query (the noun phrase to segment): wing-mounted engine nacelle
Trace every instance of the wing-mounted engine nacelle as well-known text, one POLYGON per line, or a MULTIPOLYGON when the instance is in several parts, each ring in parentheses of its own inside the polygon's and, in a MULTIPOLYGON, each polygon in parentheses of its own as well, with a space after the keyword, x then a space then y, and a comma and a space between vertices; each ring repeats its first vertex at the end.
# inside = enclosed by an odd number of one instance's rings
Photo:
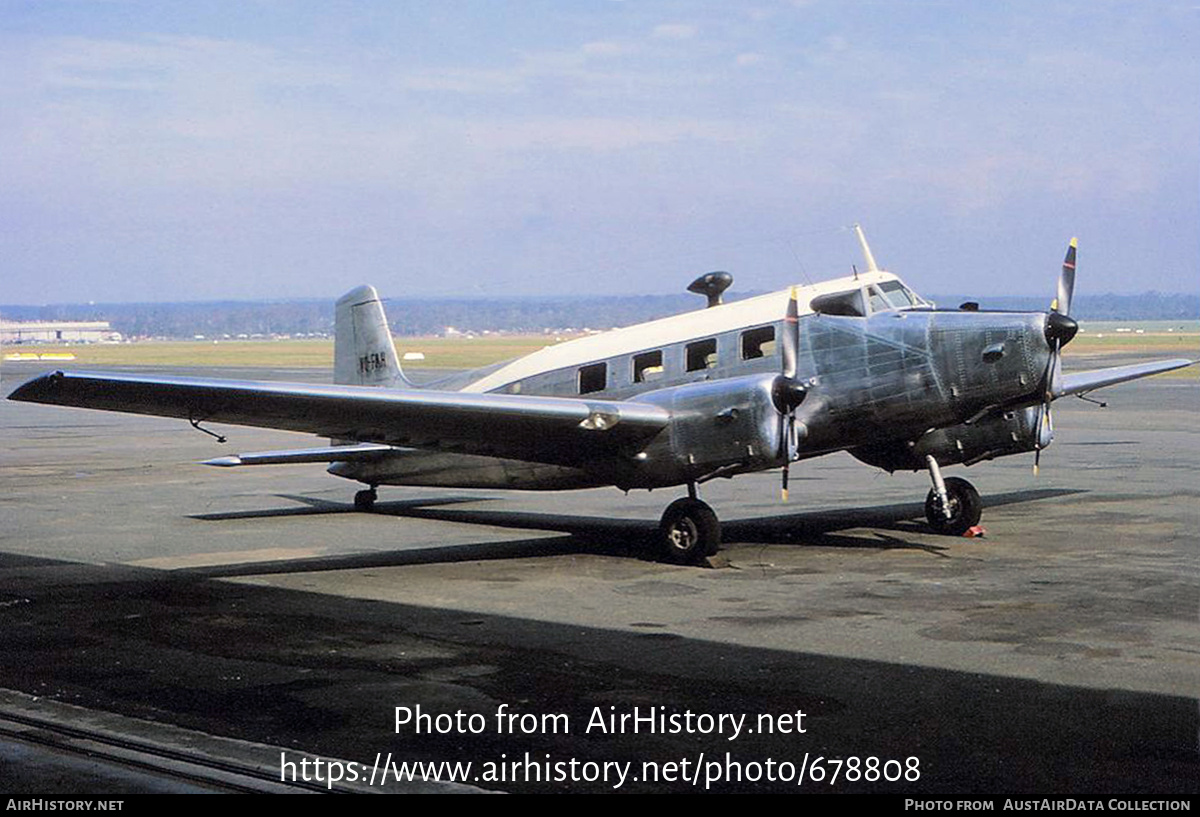
POLYGON ((638 395, 637 400, 662 406, 671 411, 673 417, 667 435, 661 435, 641 456, 641 488, 677 484, 691 480, 701 481, 716 476, 730 476, 737 473, 782 465, 781 436, 784 426, 781 415, 775 405, 778 375, 755 375, 751 376, 693 383, 638 395))
MULTIPOLYGON (((1040 405, 1000 412, 987 416, 973 423, 931 430, 915 441, 876 446, 864 446, 849 451, 855 458, 888 471, 907 470, 924 470, 927 466, 925 456, 933 455, 940 465, 961 464, 968 465, 1002 456, 1030 452, 1038 448, 1038 431, 1037 418, 1040 405)), ((1049 444, 1049 432, 1045 428, 1041 448, 1049 444)))

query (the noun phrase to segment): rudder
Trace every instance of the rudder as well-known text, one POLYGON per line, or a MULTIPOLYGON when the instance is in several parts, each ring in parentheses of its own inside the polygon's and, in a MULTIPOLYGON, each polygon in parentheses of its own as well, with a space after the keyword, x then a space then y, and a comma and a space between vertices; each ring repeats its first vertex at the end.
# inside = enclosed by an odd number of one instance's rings
POLYGON ((355 288, 338 299, 335 309, 335 345, 334 384, 373 386, 393 388, 410 388, 414 386, 403 374, 381 302, 375 288, 366 285, 355 288))

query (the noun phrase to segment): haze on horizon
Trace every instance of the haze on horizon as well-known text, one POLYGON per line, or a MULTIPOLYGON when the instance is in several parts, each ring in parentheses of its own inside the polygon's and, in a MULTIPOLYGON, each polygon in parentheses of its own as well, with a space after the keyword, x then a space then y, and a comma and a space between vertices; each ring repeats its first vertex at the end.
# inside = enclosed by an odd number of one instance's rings
POLYGON ((1200 266, 1200 6, 1192 2, 794 2, 532 2, 175 3, 46 1, 0 3, 0 302, 11 304, 332 298, 364 281, 390 297, 678 293, 694 275, 717 268, 734 272, 738 289, 763 291, 847 273, 861 259, 848 224, 863 223, 877 259, 920 291, 1051 295, 1066 242, 1080 237, 1079 293, 1196 292, 1200 266))

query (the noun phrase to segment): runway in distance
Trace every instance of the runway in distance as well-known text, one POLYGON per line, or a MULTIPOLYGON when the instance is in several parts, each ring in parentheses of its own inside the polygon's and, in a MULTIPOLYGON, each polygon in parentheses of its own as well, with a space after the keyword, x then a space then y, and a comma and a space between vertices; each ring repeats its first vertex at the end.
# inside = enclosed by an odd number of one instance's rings
POLYGON ((404 375, 378 294, 368 285, 347 292, 336 304, 334 386, 57 371, 29 380, 9 396, 14 400, 182 418, 199 428, 201 423, 227 423, 306 432, 330 438, 330 446, 239 454, 207 461, 216 466, 327 462, 329 473, 367 485, 355 495, 356 508, 371 510, 380 484, 553 491, 613 485, 623 490, 686 486, 688 495, 671 503, 660 519, 658 541, 664 558, 692 564, 716 553, 722 537, 715 511, 698 498, 698 486, 715 478, 779 468, 785 500, 792 462, 844 450, 868 465, 888 470, 927 470, 932 482, 924 507, 929 524, 937 532, 960 535, 981 521, 981 497, 968 480, 942 476, 942 467, 1033 451, 1036 460, 1052 439, 1051 404, 1054 400, 1193 364, 1183 358, 1063 374, 1060 352, 1079 329, 1070 315, 1077 243, 1071 239, 1052 306, 1045 312, 988 311, 971 302, 952 309, 937 308, 876 264, 862 231, 855 226, 867 269, 851 276, 722 304, 733 277, 723 272, 707 273, 688 287, 708 300, 705 308, 543 348, 520 359, 450 376, 419 388, 404 375))

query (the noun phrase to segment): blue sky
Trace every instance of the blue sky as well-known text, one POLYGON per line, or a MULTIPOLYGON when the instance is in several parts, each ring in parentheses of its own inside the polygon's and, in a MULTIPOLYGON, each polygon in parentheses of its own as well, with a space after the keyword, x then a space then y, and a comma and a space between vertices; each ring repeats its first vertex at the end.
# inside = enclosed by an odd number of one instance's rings
POLYGON ((708 269, 733 271, 737 288, 762 290, 844 274, 861 259, 846 224, 863 223, 878 261, 924 292, 1051 294, 1066 242, 1080 236, 1080 292, 1197 291, 1200 275, 1200 4, 1189 2, 869 2, 862 0, 730 2, 161 2, 6 2, 0 13, 0 303, 330 297, 365 281, 389 296, 674 292, 708 269))

